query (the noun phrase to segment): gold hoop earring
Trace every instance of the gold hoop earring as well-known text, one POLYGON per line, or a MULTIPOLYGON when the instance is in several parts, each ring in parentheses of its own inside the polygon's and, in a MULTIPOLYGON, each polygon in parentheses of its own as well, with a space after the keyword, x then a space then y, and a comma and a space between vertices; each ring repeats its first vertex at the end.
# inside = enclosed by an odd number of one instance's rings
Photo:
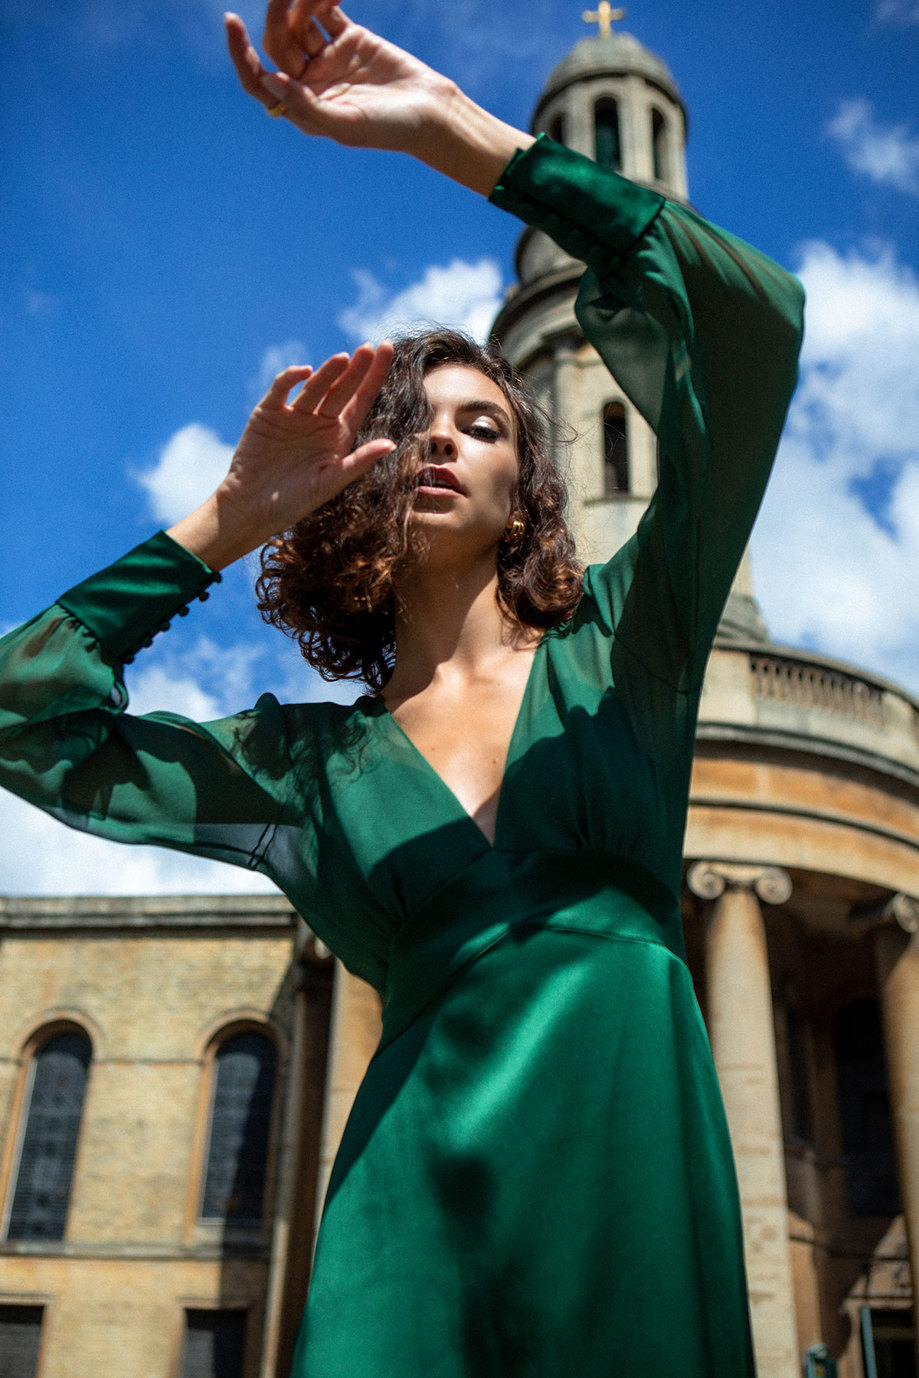
POLYGON ((512 545, 516 545, 520 543, 525 533, 526 529, 525 524, 522 520, 515 518, 508 522, 504 533, 504 537, 507 542, 512 545))

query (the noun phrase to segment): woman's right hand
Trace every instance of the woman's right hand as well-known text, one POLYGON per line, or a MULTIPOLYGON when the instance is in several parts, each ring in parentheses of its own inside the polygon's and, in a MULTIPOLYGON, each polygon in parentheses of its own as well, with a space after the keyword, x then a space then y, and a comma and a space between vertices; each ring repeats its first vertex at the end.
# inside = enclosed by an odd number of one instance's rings
POLYGON ((350 448, 384 381, 392 362, 393 346, 387 342, 376 347, 364 344, 350 356, 339 353, 314 370, 307 366, 293 366, 278 374, 267 394, 253 410, 236 450, 226 478, 200 508, 170 529, 169 534, 215 570, 250 552, 330 500, 395 447, 391 439, 374 439, 355 450, 350 448), (301 383, 303 388, 291 403, 290 394, 301 383))
POLYGON ((238 15, 225 16, 230 53, 243 88, 265 108, 284 114, 287 120, 308 135, 322 135, 343 144, 401 151, 412 155, 465 186, 487 196, 514 152, 531 144, 532 137, 498 120, 464 94, 456 83, 344 15, 334 0, 268 0, 264 39, 265 49, 280 70, 266 70, 238 15))

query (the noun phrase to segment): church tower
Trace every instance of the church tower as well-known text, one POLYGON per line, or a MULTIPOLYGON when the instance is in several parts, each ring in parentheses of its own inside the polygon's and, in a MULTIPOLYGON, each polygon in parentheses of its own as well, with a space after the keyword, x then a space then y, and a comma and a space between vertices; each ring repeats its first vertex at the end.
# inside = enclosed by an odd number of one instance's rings
MULTIPOLYGON (((527 227, 519 239, 515 263, 518 280, 493 324, 493 333, 514 365, 527 377, 542 402, 566 424, 557 440, 557 460, 570 485, 570 520, 584 563, 603 561, 631 536, 657 484, 657 443, 653 432, 612 378, 576 323, 574 304, 583 267, 541 232, 527 227), (567 445, 568 426, 577 437, 567 445)), ((686 164, 687 113, 680 90, 667 64, 630 34, 612 28, 625 14, 603 0, 596 11, 584 11, 584 21, 598 25, 598 33, 580 40, 550 74, 535 109, 530 127, 631 179, 683 202, 689 197, 686 164)), ((721 626, 721 635, 765 638, 765 628, 753 598, 748 562, 745 558, 721 626)))

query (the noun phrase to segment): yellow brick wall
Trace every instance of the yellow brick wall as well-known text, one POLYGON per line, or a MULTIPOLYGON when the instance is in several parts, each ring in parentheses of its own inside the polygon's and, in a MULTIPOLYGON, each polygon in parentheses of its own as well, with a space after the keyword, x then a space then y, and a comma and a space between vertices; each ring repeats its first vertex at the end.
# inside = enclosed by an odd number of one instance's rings
POLYGON ((6 932, 0 949, 0 1157, 5 1205, 11 1191, 17 1117, 14 1109, 23 1084, 23 1051, 38 1029, 59 1020, 81 1025, 91 1037, 93 1050, 64 1241, 60 1244, 0 1243, 0 1301, 45 1304, 40 1378, 173 1378, 178 1369, 185 1307, 244 1306, 249 1310, 246 1378, 258 1374, 270 1238, 271 1171, 266 1228, 247 1238, 249 1257, 226 1256, 219 1223, 196 1224, 212 1040, 220 1027, 238 1020, 260 1022, 275 1030, 280 1053, 274 1135, 283 1106, 294 926, 289 910, 279 904, 277 925, 246 930, 243 922, 190 931, 124 927, 108 932, 6 932))

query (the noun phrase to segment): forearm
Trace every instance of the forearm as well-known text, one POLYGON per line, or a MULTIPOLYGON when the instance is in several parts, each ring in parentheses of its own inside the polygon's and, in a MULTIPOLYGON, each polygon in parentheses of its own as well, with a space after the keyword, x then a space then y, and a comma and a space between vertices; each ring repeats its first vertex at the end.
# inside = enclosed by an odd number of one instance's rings
POLYGON ((490 196, 503 170, 516 151, 528 148, 534 141, 534 137, 505 123, 475 103, 454 83, 445 78, 442 96, 431 118, 422 129, 416 145, 409 150, 427 165, 484 196, 490 196))
POLYGON ((261 869, 261 839, 283 809, 290 761, 282 712, 270 696, 237 717, 203 725, 173 714, 129 715, 123 668, 196 599, 206 597, 215 576, 161 532, 64 594, 51 608, 0 640, 0 785, 74 827, 124 842, 151 842, 261 869))
POLYGON ((216 573, 257 548, 273 533, 262 536, 239 523, 218 490, 194 511, 167 530, 168 535, 216 573))

